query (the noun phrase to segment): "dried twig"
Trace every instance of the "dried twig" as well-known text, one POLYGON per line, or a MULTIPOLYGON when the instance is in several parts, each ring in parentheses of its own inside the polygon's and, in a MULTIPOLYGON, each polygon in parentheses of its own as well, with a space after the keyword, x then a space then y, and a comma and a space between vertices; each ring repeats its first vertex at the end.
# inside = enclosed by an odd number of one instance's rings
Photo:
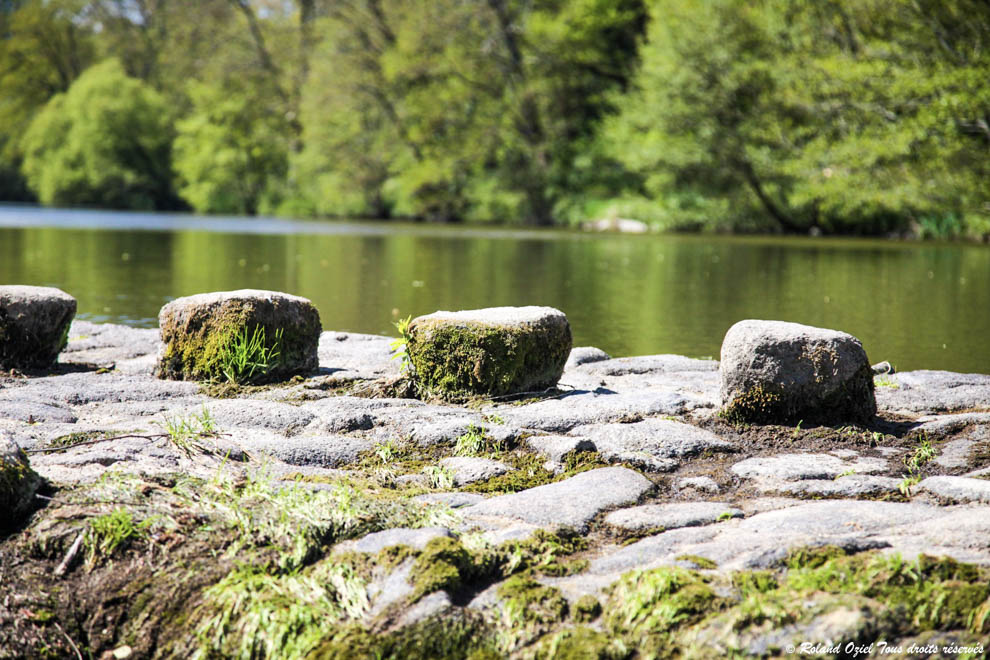
POLYGON ((74 560, 80 549, 86 532, 80 532, 77 536, 66 555, 55 571, 55 575, 59 577, 63 576, 67 571, 72 561, 74 560))
POLYGON ((71 647, 75 653, 78 660, 83 660, 83 656, 77 646, 60 625, 58 622, 55 622, 55 626, 68 642, 71 647))

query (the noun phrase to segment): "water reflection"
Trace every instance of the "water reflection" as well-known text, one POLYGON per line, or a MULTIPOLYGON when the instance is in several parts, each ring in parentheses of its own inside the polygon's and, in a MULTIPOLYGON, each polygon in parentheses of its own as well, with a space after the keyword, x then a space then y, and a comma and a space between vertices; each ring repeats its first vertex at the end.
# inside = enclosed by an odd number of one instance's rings
POLYGON ((79 299, 79 317, 153 327, 160 306, 175 297, 206 291, 251 287, 284 291, 308 297, 318 305, 325 328, 390 334, 395 318, 435 311, 501 305, 544 304, 567 312, 578 344, 598 346, 615 355, 668 352, 697 356, 717 356, 725 329, 742 318, 782 319, 845 330, 862 339, 872 360, 891 360, 899 369, 934 368, 990 373, 990 249, 983 246, 894 244, 874 241, 660 236, 593 236, 563 232, 512 231, 382 224, 319 223, 244 219, 223 220, 134 214, 0 209, 0 282, 59 286, 79 299))

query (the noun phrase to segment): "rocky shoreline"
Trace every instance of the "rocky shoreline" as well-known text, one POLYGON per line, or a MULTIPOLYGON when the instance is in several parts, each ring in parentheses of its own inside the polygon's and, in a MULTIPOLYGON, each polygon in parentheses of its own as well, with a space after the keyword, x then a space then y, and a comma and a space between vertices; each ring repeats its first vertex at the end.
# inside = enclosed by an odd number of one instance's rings
POLYGON ((43 481, 32 516, 0 538, 0 657, 554 657, 779 657, 808 644, 840 649, 825 657, 882 657, 880 642, 905 648, 901 657, 983 657, 990 635, 990 376, 922 371, 878 375, 874 381, 878 415, 864 425, 734 425, 719 416, 719 363, 670 355, 611 359, 597 348, 574 348, 555 390, 520 397, 478 398, 459 404, 382 396, 399 375, 390 337, 322 332, 316 373, 281 384, 222 388, 153 377, 160 346, 158 331, 75 321, 58 365, 48 371, 0 377, 0 433, 20 446, 43 481), (938 652, 909 653, 910 645, 938 652))

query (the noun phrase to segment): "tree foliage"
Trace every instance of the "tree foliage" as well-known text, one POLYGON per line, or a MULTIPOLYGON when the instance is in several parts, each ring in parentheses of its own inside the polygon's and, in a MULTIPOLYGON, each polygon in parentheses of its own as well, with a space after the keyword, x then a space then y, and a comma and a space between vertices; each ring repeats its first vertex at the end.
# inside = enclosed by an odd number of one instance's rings
POLYGON ((990 5, 984 0, 441 0, 424 3, 383 0, 20 0, 0 3, 0 199, 25 197, 24 176, 45 203, 161 206, 175 187, 187 203, 204 212, 383 217, 545 224, 593 219, 600 214, 640 218, 663 228, 763 231, 990 236, 990 85, 990 5), (123 97, 105 85, 92 103, 118 109, 95 124, 67 105, 84 72, 110 76, 105 60, 119 60, 128 76, 123 97), (155 144, 156 165, 139 178, 118 125, 126 114, 146 117, 141 140, 155 144), (53 135, 87 133, 90 153, 101 153, 98 169, 80 146, 59 147, 53 135))
POLYGON ((976 0, 925 1, 917 0, 767 0, 758 3, 724 0, 703 3, 657 0, 635 92, 604 138, 629 168, 643 176, 642 194, 659 201, 660 215, 672 225, 716 224, 788 231, 879 232, 903 229, 909 222, 942 234, 967 227, 971 232, 986 232, 990 221, 990 189, 985 184, 990 152, 990 89, 982 82, 990 69, 990 4, 976 0))
POLYGON ((88 68, 66 91, 51 98, 33 120, 23 138, 24 159, 23 170, 31 188, 44 204, 146 209, 173 207, 176 203, 172 191, 169 153, 171 138, 165 105, 160 95, 141 81, 128 77, 117 60, 110 59, 88 68))

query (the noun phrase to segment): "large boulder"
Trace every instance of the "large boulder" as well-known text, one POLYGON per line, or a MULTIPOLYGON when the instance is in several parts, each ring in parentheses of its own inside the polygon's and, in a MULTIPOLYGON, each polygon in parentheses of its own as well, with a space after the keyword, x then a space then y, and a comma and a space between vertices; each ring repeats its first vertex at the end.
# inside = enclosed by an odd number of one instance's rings
POLYGON ((799 422, 823 424, 853 422, 866 423, 876 415, 876 406, 872 369, 860 341, 847 333, 786 322, 747 320, 734 324, 727 333, 722 344, 720 369, 722 415, 731 421, 764 424, 790 424, 799 422))
POLYGON ((558 382, 572 347, 571 331, 566 316, 552 307, 525 307, 506 307, 454 312, 441 311, 412 320, 406 333, 406 350, 414 378, 421 393, 446 398, 474 395, 497 396, 523 392, 543 390, 554 386, 558 382))
POLYGON ((162 379, 256 383, 273 382, 312 372, 318 367, 317 349, 322 328, 318 311, 308 299, 282 293, 258 290, 240 290, 201 294, 177 299, 162 307, 159 317, 162 346, 155 374, 162 379))
POLYGON ((69 327, 76 313, 77 303, 73 297, 56 288, 14 285, 0 286, 0 369, 44 369, 55 363, 61 350, 66 346, 69 327))
POLYGON ((35 493, 40 483, 40 477, 31 469, 26 455, 7 433, 0 433, 0 530, 8 529, 17 525, 32 508, 35 493))

